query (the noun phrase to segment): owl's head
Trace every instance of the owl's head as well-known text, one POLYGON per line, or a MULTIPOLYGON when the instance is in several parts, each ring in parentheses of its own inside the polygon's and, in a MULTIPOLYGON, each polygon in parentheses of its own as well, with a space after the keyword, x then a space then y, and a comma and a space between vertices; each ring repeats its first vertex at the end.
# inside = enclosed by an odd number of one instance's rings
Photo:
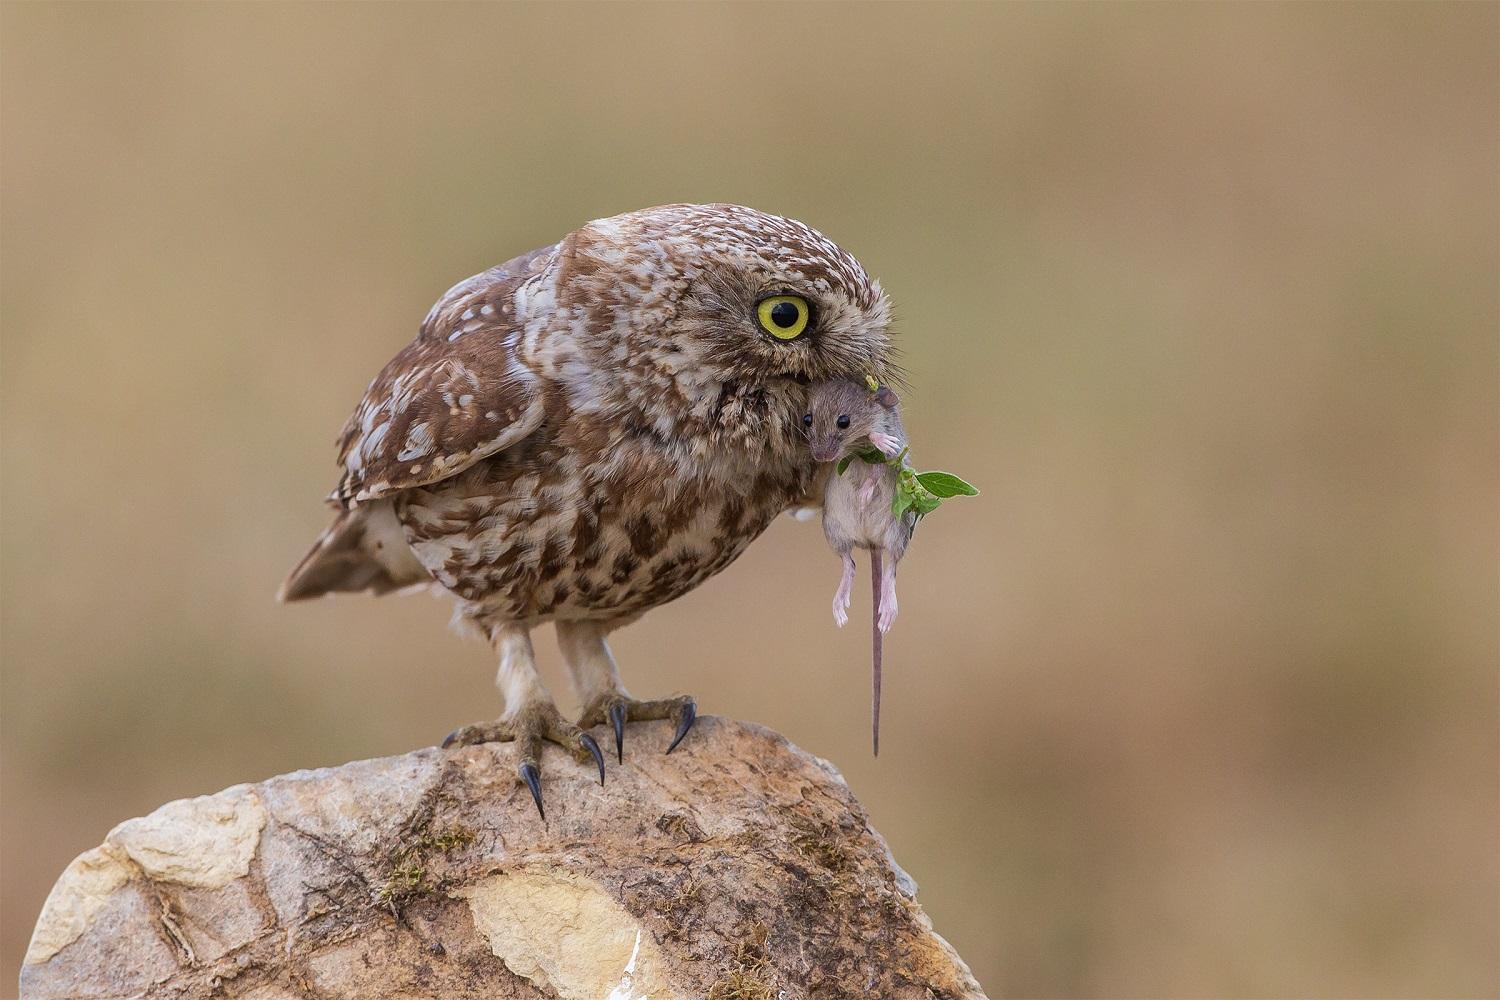
POLYGON ((716 378, 748 385, 789 379, 803 383, 841 378, 861 380, 870 373, 884 382, 899 376, 891 357, 889 302, 880 286, 855 258, 806 224, 737 205, 666 205, 593 222, 579 230, 563 247, 576 276, 597 281, 594 296, 611 284, 608 322, 618 333, 625 319, 632 342, 704 365, 716 378))

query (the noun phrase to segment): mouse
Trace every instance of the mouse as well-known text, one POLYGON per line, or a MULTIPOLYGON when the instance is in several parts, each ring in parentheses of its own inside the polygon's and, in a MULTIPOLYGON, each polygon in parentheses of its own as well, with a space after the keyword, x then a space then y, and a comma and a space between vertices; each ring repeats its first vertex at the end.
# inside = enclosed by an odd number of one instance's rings
POLYGON ((899 396, 889 387, 836 379, 812 386, 802 421, 814 462, 847 464, 842 473, 830 468, 822 499, 822 523, 826 541, 843 562, 843 573, 833 601, 833 616, 840 628, 847 623, 856 568, 853 550, 859 548, 870 551, 873 602, 872 717, 872 748, 878 757, 883 636, 891 629, 898 611, 895 586, 896 566, 905 553, 918 517, 910 508, 899 515, 892 513, 900 470, 909 467, 907 438, 900 419, 899 396), (884 460, 869 462, 871 448, 884 460))

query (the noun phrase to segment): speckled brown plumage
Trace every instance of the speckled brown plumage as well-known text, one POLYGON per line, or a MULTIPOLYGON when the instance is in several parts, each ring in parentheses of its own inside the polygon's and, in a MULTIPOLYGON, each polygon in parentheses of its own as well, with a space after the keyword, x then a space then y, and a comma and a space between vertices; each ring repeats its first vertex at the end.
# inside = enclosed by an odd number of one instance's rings
POLYGON ((671 205, 595 221, 564 238, 455 285, 430 311, 417 337, 377 375, 339 438, 342 477, 332 496, 341 513, 282 589, 287 600, 340 590, 385 590, 433 582, 458 598, 460 617, 479 626, 502 651, 501 681, 512 720, 531 702, 551 702, 534 678, 525 629, 556 620, 579 688, 594 717, 615 705, 634 706, 620 686, 602 636, 648 609, 680 596, 729 564, 781 512, 805 497, 815 469, 799 427, 809 381, 888 374, 888 304, 878 285, 854 258, 802 223, 731 205, 671 205), (779 340, 757 325, 756 304, 766 296, 788 294, 810 302, 812 322, 795 340, 779 340))

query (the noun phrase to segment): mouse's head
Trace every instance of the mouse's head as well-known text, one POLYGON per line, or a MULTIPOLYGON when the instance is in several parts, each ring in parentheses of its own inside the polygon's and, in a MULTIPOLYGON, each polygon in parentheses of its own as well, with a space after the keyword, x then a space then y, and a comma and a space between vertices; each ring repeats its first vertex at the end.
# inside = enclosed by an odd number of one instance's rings
POLYGON ((835 461, 867 445, 870 435, 879 431, 884 424, 885 414, 897 406, 900 400, 890 388, 882 386, 872 391, 867 385, 845 380, 833 380, 813 385, 809 392, 807 411, 802 419, 813 459, 819 462, 835 461))

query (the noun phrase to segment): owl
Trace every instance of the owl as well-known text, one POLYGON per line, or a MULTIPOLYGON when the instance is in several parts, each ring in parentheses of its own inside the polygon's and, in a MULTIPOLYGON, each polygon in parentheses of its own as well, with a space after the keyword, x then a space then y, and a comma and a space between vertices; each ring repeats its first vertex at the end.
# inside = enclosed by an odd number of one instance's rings
POLYGON ((542 812, 539 760, 543 741, 556 743, 604 777, 604 758, 589 728, 609 724, 621 762, 626 722, 655 719, 675 720, 674 749, 695 721, 692 697, 637 701, 626 691, 606 640, 610 633, 692 589, 727 566, 783 511, 812 502, 815 468, 801 428, 809 384, 825 380, 892 376, 888 299, 858 260, 801 222, 734 205, 675 204, 592 221, 561 239, 462 281, 437 300, 411 342, 374 379, 337 440, 341 475, 330 499, 337 515, 282 586, 281 600, 295 601, 332 593, 438 587, 456 601, 456 618, 487 638, 496 653, 504 712, 497 720, 459 727, 443 746, 515 740, 519 774, 542 812), (550 621, 584 710, 575 723, 563 718, 538 676, 530 632, 550 621))

